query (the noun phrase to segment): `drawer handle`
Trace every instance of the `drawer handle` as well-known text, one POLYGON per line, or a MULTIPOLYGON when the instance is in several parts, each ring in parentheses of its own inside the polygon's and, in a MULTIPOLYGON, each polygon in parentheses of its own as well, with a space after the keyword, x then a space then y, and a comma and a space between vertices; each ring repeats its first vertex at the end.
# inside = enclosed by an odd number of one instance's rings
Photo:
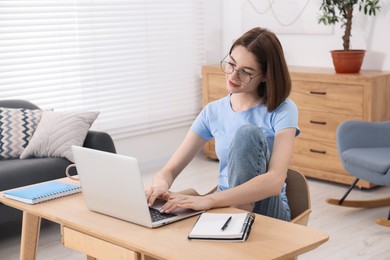
POLYGON ((323 91, 310 91, 310 94, 321 95, 326 95, 326 92, 325 91, 321 92, 323 91))
POLYGON ((326 125, 326 122, 322 121, 309 120, 311 121, 309 122, 313 124, 326 125))
POLYGON ((310 149, 310 152, 314 153, 325 154, 326 154, 326 151, 322 151, 313 149, 310 149))

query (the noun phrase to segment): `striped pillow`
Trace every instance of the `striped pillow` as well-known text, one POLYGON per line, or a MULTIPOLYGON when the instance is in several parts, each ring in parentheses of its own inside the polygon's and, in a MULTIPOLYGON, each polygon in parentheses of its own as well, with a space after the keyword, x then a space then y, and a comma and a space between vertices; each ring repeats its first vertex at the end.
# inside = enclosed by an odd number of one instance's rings
POLYGON ((7 108, 0 108, 0 159, 14 159, 19 158, 21 154, 24 150, 31 138, 37 127, 42 115, 42 111, 38 109, 36 110, 23 109, 7 108))

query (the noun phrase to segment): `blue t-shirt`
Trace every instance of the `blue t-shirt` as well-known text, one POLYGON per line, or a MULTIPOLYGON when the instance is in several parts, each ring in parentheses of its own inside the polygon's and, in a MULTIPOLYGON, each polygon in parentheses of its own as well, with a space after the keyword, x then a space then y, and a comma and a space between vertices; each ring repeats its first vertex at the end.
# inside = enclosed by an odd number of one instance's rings
POLYGON ((268 112, 266 105, 257 105, 247 110, 240 112, 235 112, 231 107, 230 98, 230 94, 223 98, 212 102, 205 106, 192 124, 191 129, 202 138, 206 140, 215 139, 215 148, 220 164, 220 172, 218 184, 220 190, 229 189, 227 173, 228 175, 227 167, 229 147, 236 132, 241 126, 249 124, 259 126, 263 131, 272 154, 273 145, 275 134, 279 131, 288 128, 296 128, 296 137, 300 132, 298 125, 298 110, 293 100, 287 99, 283 102, 272 112, 268 112))

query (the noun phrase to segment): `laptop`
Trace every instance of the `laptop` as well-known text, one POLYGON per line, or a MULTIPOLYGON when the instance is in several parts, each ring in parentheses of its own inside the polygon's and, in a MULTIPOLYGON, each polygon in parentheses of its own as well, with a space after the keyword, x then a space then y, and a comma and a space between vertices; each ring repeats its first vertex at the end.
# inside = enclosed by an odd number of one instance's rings
POLYGON ((162 200, 158 200, 149 208, 145 193, 145 189, 137 160, 131 157, 116 154, 77 146, 72 146, 73 153, 77 170, 80 180, 83 195, 87 208, 93 211, 143 226, 153 228, 161 226, 199 214, 205 211, 196 211, 188 209, 177 209, 169 214, 160 213, 159 209, 165 202, 162 200))

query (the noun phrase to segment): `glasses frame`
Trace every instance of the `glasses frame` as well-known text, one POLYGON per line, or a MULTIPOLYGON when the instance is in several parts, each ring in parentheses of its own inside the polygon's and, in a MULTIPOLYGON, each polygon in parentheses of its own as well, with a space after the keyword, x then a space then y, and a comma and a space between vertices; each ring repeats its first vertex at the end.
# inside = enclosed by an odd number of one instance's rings
POLYGON ((233 65, 229 62, 225 61, 225 59, 229 56, 231 56, 228 53, 220 63, 221 70, 227 75, 231 75, 235 71, 237 72, 238 78, 242 83, 248 84, 252 81, 251 80, 263 74, 262 72, 259 73, 254 76, 248 75, 250 74, 244 71, 246 70, 242 69, 238 69, 240 70, 235 69, 233 65), (249 76, 249 78, 248 82, 246 82, 242 80, 240 75, 242 75, 241 72, 242 72, 249 76), (225 64, 230 65, 232 69, 232 72, 230 73, 226 72, 224 69, 225 64))

